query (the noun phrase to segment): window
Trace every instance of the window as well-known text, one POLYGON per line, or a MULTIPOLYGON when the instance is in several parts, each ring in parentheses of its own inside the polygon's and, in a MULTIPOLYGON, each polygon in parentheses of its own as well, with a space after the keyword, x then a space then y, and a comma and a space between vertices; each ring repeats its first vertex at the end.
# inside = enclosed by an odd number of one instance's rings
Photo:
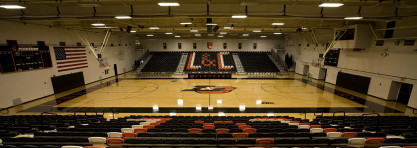
POLYGON ((383 46, 384 44, 384 40, 377 40, 375 46, 383 46))
POLYGON ((404 46, 414 46, 415 44, 415 40, 405 40, 404 42, 404 46))

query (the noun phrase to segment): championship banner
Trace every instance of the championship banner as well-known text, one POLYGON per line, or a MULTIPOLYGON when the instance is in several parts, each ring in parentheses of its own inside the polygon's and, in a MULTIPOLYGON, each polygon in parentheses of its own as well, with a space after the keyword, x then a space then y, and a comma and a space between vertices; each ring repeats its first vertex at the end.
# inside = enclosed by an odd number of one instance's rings
POLYGON ((214 42, 208 42, 207 45, 208 48, 211 49, 212 49, 213 43, 214 42))

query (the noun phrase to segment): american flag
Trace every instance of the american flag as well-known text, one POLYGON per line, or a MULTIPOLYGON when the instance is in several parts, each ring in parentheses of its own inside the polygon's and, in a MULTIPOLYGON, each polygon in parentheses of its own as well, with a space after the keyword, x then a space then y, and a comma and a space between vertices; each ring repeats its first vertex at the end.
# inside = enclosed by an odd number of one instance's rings
POLYGON ((57 64, 58 72, 61 72, 66 71, 79 69, 83 68, 87 68, 88 66, 87 60, 86 51, 85 47, 54 47, 54 50, 57 64))

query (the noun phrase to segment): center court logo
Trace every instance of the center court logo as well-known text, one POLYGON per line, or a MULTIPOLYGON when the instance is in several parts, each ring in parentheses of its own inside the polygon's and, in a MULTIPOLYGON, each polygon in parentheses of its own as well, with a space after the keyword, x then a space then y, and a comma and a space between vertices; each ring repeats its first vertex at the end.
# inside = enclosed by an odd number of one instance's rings
POLYGON ((182 91, 194 91, 198 93, 204 93, 202 94, 213 93, 219 94, 224 93, 228 93, 236 89, 236 87, 226 86, 194 86, 194 88, 192 89, 186 89, 182 91))

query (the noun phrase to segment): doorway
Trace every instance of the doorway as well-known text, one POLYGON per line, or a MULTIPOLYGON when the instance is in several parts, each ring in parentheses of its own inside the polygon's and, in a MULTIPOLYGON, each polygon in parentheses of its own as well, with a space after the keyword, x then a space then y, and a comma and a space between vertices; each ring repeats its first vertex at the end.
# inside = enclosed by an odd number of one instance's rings
POLYGON ((114 73, 116 77, 118 74, 117 70, 117 66, 118 65, 114 64, 114 73))
POLYGON ((400 90, 398 95, 397 102, 407 105, 409 101, 411 93, 413 86, 413 84, 403 83, 402 82, 400 90))

